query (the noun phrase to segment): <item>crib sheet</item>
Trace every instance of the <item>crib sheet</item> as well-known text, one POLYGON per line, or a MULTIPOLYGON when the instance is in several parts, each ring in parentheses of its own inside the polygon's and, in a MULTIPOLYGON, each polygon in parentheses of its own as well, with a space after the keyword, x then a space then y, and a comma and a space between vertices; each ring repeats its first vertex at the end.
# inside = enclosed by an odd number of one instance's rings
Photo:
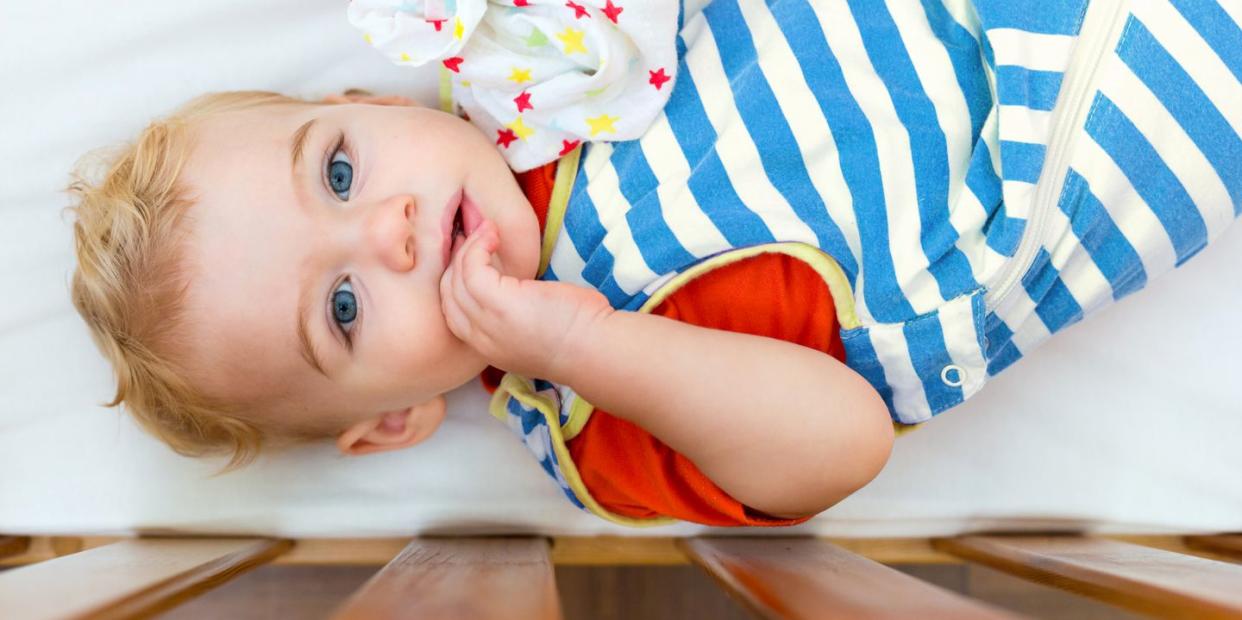
MULTIPOLYGON (((81 0, 61 3, 5 3, 0 8, 0 228, 0 282, 7 303, 0 304, 0 532, 106 534, 152 531, 277 534, 288 536, 395 536, 419 533, 538 532, 557 535, 682 535, 709 530, 692 524, 633 530, 612 525, 573 508, 532 463, 518 440, 486 414, 487 393, 475 382, 449 394, 450 418, 430 442, 405 452, 343 458, 328 444, 303 447, 235 474, 209 479, 216 463, 182 459, 141 432, 128 418, 97 405, 111 395, 111 376, 67 298, 73 260, 64 186, 74 159, 88 149, 131 137, 148 119, 203 91, 259 87, 312 98, 354 87, 434 101, 435 73, 397 68, 370 50, 349 25, 339 0, 129 2, 121 9, 81 0)), ((1235 226, 1214 246, 1146 289, 1061 334, 993 381, 980 395, 898 440, 889 466, 871 485, 807 524, 780 531, 839 536, 933 536, 1001 527, 1151 533, 1242 530, 1242 354, 1242 276, 1242 227, 1235 226)))

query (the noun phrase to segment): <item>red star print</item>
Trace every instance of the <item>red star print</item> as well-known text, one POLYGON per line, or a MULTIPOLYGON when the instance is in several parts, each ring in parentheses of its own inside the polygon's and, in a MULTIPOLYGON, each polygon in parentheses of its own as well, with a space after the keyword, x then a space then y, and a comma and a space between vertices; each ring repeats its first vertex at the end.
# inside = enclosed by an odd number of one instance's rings
POLYGON ((566 7, 574 10, 575 14, 575 18, 590 17, 586 10, 586 8, 573 2, 572 0, 567 0, 566 7))
POLYGON ((666 75, 662 67, 657 71, 649 71, 650 76, 649 81, 650 84, 654 85, 657 90, 661 89, 662 85, 669 81, 671 78, 666 75))
POLYGON ((606 17, 611 20, 614 24, 618 23, 618 18, 620 14, 624 9, 623 7, 618 7, 613 4, 612 0, 607 0, 606 6, 602 10, 606 17))
POLYGON ((440 32, 443 24, 447 20, 443 19, 428 19, 424 21, 426 21, 433 24, 434 28, 436 32, 440 32))
POLYGON ((456 73, 460 73, 460 66, 464 59, 461 57, 451 57, 443 60, 442 63, 446 68, 456 73))
POLYGON ((496 143, 507 149, 513 141, 518 139, 513 130, 507 128, 502 130, 498 130, 498 137, 496 143))
POLYGON ((528 6, 529 2, 529 0, 514 0, 514 6, 517 7, 524 7, 528 6))
POLYGON ((533 106, 530 102, 530 93, 523 91, 521 94, 513 99, 517 107, 517 112, 520 113, 525 110, 533 109, 533 106))
POLYGON ((559 151, 559 156, 564 156, 568 154, 580 144, 580 140, 575 140, 571 141, 567 140, 562 140, 563 146, 560 152, 559 151))

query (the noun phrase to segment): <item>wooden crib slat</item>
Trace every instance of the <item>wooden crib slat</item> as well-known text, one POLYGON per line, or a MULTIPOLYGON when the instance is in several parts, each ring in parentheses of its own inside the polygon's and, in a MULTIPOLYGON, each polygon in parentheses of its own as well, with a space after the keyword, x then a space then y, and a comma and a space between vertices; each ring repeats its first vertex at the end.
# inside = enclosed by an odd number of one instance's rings
POLYGON ((404 618, 468 620, 480 619, 559 620, 561 615, 547 538, 417 538, 347 600, 332 618, 336 620, 380 620, 404 618))
POLYGON ((16 555, 26 552, 29 546, 30 539, 27 537, 0 536, 0 557, 16 555))
POLYGON ((0 607, 7 617, 28 619, 53 618, 145 618, 170 608, 221 584, 241 573, 270 560, 292 547, 292 541, 244 539, 134 539, 108 545, 0 573, 0 607))
POLYGON ((1209 536, 1187 536, 1183 539, 1187 547, 1216 553, 1234 558, 1242 558, 1242 535, 1213 535, 1209 536))
POLYGON ((1015 618, 1019 616, 971 600, 845 550, 824 540, 812 538, 701 538, 682 539, 680 544, 689 557, 712 576, 733 596, 758 615, 773 619, 814 618, 818 619, 839 618, 1015 618))
POLYGON ((1204 618, 1237 618, 1242 615, 1242 566, 1119 541, 1075 536, 969 536, 933 540, 933 545, 939 549, 1027 579, 1090 596, 1108 603, 1155 615, 1204 618))

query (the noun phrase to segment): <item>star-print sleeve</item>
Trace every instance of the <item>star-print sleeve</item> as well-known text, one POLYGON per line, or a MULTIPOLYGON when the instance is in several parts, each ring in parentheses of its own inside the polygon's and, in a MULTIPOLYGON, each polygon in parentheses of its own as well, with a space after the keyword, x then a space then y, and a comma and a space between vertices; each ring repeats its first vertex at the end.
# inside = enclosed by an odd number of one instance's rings
MULTIPOLYGON (((646 518, 662 515, 703 524, 719 526, 772 526, 797 524, 810 518, 782 519, 767 515, 739 502, 705 476, 694 463, 636 425, 597 409, 579 434, 567 443, 584 483, 597 502, 619 515, 646 518)), ((824 280, 808 265, 785 254, 761 254, 706 273, 684 286, 654 309, 653 313, 696 325, 776 338, 820 350, 839 359, 845 359, 833 302, 824 280)))
POLYGON ((348 11, 350 23, 364 32, 363 39, 398 64, 414 66, 437 61, 450 76, 454 100, 476 126, 493 139, 513 170, 523 172, 556 159, 585 141, 614 141, 634 139, 642 135, 667 102, 678 63, 675 43, 678 3, 661 0, 351 0, 348 11))

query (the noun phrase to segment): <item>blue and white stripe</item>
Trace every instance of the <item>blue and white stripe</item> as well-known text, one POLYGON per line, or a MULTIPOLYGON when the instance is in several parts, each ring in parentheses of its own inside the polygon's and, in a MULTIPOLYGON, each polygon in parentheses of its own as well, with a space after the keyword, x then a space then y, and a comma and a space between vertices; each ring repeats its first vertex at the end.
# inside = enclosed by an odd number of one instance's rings
POLYGON ((1100 61, 1098 85, 1091 98, 1088 118, 1076 137, 1062 192, 1040 243, 1040 252, 1013 296, 992 308, 988 318, 989 374, 999 373, 1059 330, 1144 287, 1150 280, 1186 262, 1222 233, 1242 212, 1242 33, 1237 7, 1199 0, 1133 2, 1124 14, 1117 45, 1100 61))
POLYGON ((568 423, 568 407, 562 407, 562 400, 565 396, 557 386, 545 380, 535 379, 530 385, 530 391, 521 398, 510 396, 504 404, 504 423, 519 437, 547 474, 555 480, 571 503, 582 509, 587 508, 564 476, 561 459, 556 450, 557 442, 549 430, 545 413, 539 409, 540 404, 557 414, 562 427, 568 423))
POLYGON ((677 274, 724 252, 772 242, 800 242, 818 248, 838 262, 850 285, 861 327, 842 331, 848 364, 872 383, 900 423, 919 423, 964 401, 1046 338, 1136 290, 1194 255, 1235 220, 1242 208, 1242 8, 1200 0, 920 0, 719 0, 683 6, 678 39, 680 66, 668 105, 643 137, 635 141, 587 147, 544 278, 600 289, 616 308, 634 311, 677 274))

